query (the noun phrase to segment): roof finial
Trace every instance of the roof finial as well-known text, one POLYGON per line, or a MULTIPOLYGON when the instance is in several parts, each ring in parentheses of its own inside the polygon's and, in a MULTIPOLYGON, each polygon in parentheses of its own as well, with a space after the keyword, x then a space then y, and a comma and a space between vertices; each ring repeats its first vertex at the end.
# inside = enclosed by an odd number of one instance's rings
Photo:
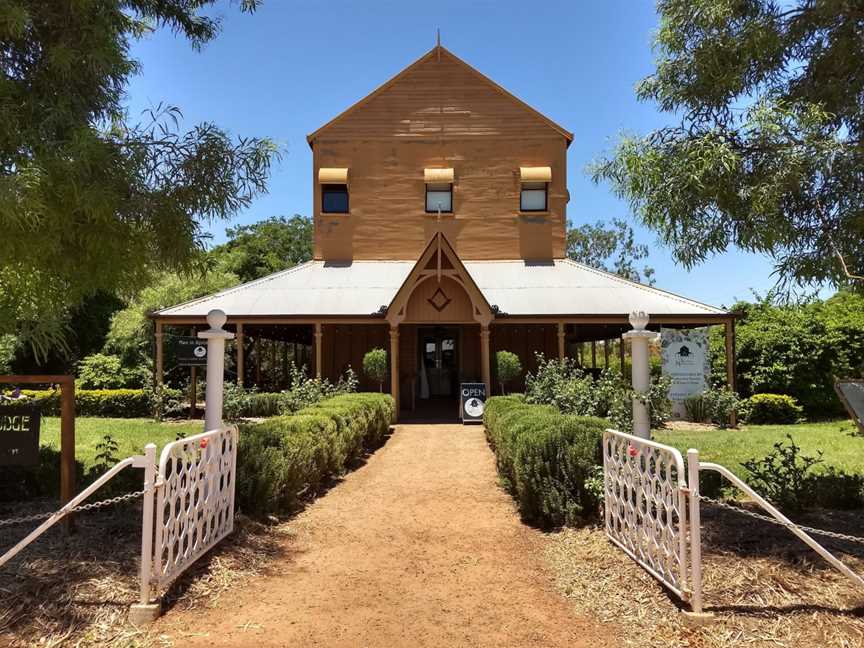
POLYGON ((437 33, 436 46, 440 48, 441 45, 440 28, 437 28, 436 31, 437 33))

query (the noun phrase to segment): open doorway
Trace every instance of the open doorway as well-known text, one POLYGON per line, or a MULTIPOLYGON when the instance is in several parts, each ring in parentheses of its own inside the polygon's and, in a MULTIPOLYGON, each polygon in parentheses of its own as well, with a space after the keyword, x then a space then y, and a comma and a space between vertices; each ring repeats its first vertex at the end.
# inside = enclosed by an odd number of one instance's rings
POLYGON ((445 327, 418 327, 418 375, 416 384, 418 408, 430 413, 434 412, 440 416, 450 418, 450 414, 457 416, 458 389, 460 358, 460 333, 458 327, 445 327))

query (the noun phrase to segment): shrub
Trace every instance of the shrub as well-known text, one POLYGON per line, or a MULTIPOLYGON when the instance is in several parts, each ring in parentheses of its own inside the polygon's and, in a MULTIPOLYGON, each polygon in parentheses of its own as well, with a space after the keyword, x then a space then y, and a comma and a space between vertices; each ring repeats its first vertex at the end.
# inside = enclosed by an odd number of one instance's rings
POLYGON ((700 396, 703 402, 704 412, 707 419, 722 428, 728 427, 730 425, 733 415, 738 415, 741 407, 741 401, 736 393, 726 388, 712 388, 701 393, 700 396))
MULTIPOLYGON (((580 368, 574 359, 547 359, 541 354, 537 354, 537 373, 527 373, 525 383, 525 398, 528 403, 554 405, 561 413, 609 418, 617 429, 628 431, 632 429, 632 412, 633 390, 615 369, 605 369, 596 380, 580 368)), ((665 376, 654 376, 651 380, 648 394, 643 397, 649 407, 652 428, 662 427, 671 415, 671 403, 668 397, 670 379, 665 376)))
POLYGON ((373 348, 364 355, 362 363, 363 370, 367 377, 379 384, 379 391, 383 391, 383 384, 386 378, 387 372, 387 352, 381 348, 373 348))
POLYGON ((788 395, 763 393, 754 395, 742 402, 742 415, 748 423, 759 424, 794 424, 803 416, 803 410, 793 397, 788 395))
POLYGON ((579 523, 595 515, 598 508, 596 492, 596 466, 602 462, 601 442, 603 431, 609 423, 601 418, 565 415, 552 406, 529 404, 521 395, 489 398, 484 417, 488 440, 495 454, 497 467, 503 484, 516 500, 523 519, 546 527, 579 523))
POLYGON ((335 385, 325 378, 307 376, 305 367, 298 367, 292 363, 289 366, 290 388, 282 393, 283 397, 281 401, 281 413, 286 414, 299 411, 305 407, 312 405, 326 398, 342 394, 357 392, 358 381, 353 370, 349 367, 335 385))
POLYGON ((496 372, 499 383, 501 387, 501 393, 505 396, 505 385, 516 378, 521 374, 523 369, 518 356, 514 353, 503 350, 496 353, 496 372))
POLYGON ((141 388, 146 380, 146 373, 138 369, 132 369, 123 366, 121 359, 117 356, 98 353, 89 355, 81 360, 78 365, 78 378, 75 386, 85 389, 102 389, 141 388))
POLYGON ((395 416, 395 403, 389 395, 362 393, 335 396, 293 414, 271 418, 266 421, 241 427, 238 456, 236 497, 241 510, 248 514, 257 515, 288 512, 296 508, 301 498, 316 493, 328 478, 341 474, 349 464, 365 451, 381 444, 395 416))
MULTIPOLYGON (((81 416, 125 418, 149 417, 153 413, 151 392, 143 389, 117 389, 91 390, 75 389, 75 407, 76 415, 81 416)), ((43 416, 57 416, 60 412, 60 394, 59 390, 21 390, 22 396, 39 405, 43 416)), ((162 387, 162 391, 166 394, 166 398, 180 399, 180 392, 162 387)))
POLYGON ((817 466, 823 463, 820 451, 818 457, 803 455, 791 436, 787 434, 788 446, 781 441, 774 444, 774 450, 761 459, 751 459, 741 464, 749 473, 747 483, 760 494, 783 510, 796 512, 812 504, 815 498, 816 485, 815 476, 811 471, 817 466))
POLYGON ((684 402, 685 415, 688 421, 699 423, 705 422, 708 418, 707 410, 705 405, 705 401, 700 393, 686 398, 684 402))

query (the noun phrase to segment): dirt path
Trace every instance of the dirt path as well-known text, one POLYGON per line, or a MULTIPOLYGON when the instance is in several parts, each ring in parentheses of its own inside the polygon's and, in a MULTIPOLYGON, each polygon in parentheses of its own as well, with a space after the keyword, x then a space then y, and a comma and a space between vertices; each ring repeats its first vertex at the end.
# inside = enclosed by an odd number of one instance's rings
POLYGON ((538 553, 545 540, 540 533, 519 523, 511 499, 497 486, 494 461, 480 428, 457 425, 399 425, 391 440, 364 465, 291 522, 293 536, 286 542, 287 557, 271 572, 223 598, 217 609, 167 613, 154 630, 175 645, 356 646, 390 648, 400 646, 483 646, 496 647, 558 646, 599 648, 615 645, 609 628, 575 616, 566 600, 554 592, 538 553))

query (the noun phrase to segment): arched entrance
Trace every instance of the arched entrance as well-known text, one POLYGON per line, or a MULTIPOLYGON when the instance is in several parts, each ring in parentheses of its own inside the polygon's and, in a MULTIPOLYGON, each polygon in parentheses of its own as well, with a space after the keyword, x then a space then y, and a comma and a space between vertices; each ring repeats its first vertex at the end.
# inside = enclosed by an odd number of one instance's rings
POLYGON ((490 376, 489 357, 489 326, 494 316, 491 308, 443 234, 438 232, 433 237, 389 306, 386 315, 390 328, 391 390, 400 411, 422 413, 427 417, 453 419, 458 415, 457 395, 459 382, 485 382, 489 391, 490 376))

